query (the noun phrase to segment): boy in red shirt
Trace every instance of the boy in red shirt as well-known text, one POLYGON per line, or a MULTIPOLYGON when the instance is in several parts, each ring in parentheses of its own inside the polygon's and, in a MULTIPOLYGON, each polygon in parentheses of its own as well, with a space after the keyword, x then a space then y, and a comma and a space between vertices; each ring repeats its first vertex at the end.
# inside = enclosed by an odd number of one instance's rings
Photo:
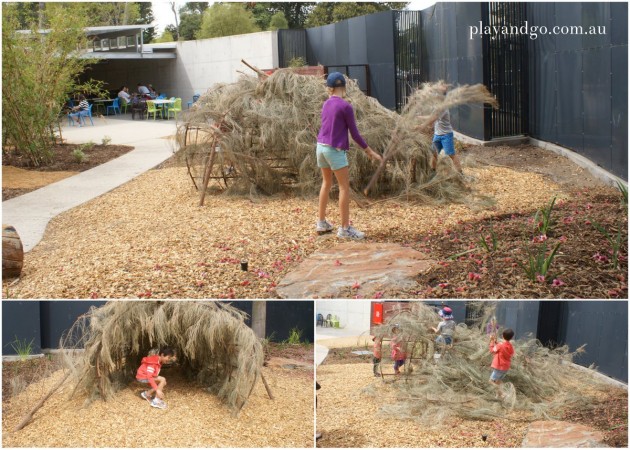
POLYGON ((162 364, 169 364, 175 361, 176 357, 173 348, 166 347, 157 354, 147 356, 142 359, 141 366, 137 369, 136 379, 141 383, 146 383, 150 385, 151 389, 147 391, 143 391, 140 396, 149 402, 151 406, 162 409, 166 409, 167 405, 163 400, 164 395, 163 390, 166 384, 166 379, 159 374, 162 364), (155 397, 152 396, 155 392, 155 397))
POLYGON ((394 361, 394 369, 396 375, 401 375, 400 368, 404 366, 405 361, 406 357, 405 346, 399 325, 396 323, 392 329, 393 336, 390 342, 391 356, 394 361))
POLYGON ((490 376, 490 382, 496 385, 498 390, 498 388, 510 367, 511 363, 511 359, 514 354, 514 349, 510 341, 514 336, 514 331, 511 329, 505 329, 502 334, 505 342, 497 343, 496 340, 496 336, 492 333, 490 340, 489 350, 494 356, 491 366, 493 370, 490 376))

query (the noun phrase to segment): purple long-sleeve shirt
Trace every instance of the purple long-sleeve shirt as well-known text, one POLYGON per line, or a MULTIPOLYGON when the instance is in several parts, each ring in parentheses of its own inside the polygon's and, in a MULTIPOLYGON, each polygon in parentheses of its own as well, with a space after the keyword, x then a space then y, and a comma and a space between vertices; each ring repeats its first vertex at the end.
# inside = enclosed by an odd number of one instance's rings
POLYGON ((349 145, 348 130, 353 139, 361 148, 365 149, 369 146, 358 131, 352 106, 342 98, 336 96, 332 96, 324 102, 321 115, 321 127, 317 139, 318 143, 325 144, 339 149, 348 150, 349 145))

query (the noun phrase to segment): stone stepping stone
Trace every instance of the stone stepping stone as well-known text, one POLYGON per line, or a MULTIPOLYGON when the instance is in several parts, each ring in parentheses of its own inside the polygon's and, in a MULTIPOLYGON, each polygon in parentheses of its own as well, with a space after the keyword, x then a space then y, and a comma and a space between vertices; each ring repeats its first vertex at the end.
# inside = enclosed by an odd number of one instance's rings
POLYGON ((417 275, 425 272, 436 263, 426 255, 411 248, 389 243, 346 242, 313 254, 301 263, 297 268, 282 279, 276 289, 281 298, 341 298, 344 294, 347 298, 349 292, 363 298, 373 298, 377 292, 389 292, 402 289, 413 289, 419 287, 414 279, 417 275))
POLYGON ((538 421, 530 424, 525 438, 522 444, 523 448, 594 448, 609 447, 603 443, 603 435, 601 432, 584 425, 562 421, 538 421))

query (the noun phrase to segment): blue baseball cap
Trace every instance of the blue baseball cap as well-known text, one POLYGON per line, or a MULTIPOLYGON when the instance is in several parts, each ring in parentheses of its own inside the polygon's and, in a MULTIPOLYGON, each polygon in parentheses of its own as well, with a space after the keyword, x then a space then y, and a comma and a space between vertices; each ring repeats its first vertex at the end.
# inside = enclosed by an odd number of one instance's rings
POLYGON ((345 81, 344 75, 339 72, 333 72, 328 75, 326 82, 326 85, 331 88, 338 87, 345 87, 346 85, 346 79, 345 81))

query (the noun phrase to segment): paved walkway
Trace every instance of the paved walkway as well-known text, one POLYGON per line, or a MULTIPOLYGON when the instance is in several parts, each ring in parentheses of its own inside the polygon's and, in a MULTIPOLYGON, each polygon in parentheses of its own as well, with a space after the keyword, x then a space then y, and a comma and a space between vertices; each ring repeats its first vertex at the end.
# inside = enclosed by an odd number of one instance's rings
POLYGON ((70 143, 101 142, 105 136, 110 136, 112 144, 127 145, 135 147, 132 151, 116 159, 81 173, 12 199, 2 202, 2 222, 15 227, 21 239, 25 252, 30 251, 42 238, 48 222, 57 215, 99 196, 129 181, 156 166, 172 156, 175 146, 174 140, 167 138, 176 135, 175 120, 131 120, 131 115, 127 114, 114 118, 93 118, 94 126, 89 125, 82 127, 69 127, 65 119, 62 129, 63 138, 70 143))
POLYGON ((372 342, 369 334, 369 330, 363 330, 343 328, 319 327, 316 327, 315 354, 315 362, 316 366, 320 365, 324 360, 328 354, 330 348, 337 348, 368 345, 371 349, 372 342))

